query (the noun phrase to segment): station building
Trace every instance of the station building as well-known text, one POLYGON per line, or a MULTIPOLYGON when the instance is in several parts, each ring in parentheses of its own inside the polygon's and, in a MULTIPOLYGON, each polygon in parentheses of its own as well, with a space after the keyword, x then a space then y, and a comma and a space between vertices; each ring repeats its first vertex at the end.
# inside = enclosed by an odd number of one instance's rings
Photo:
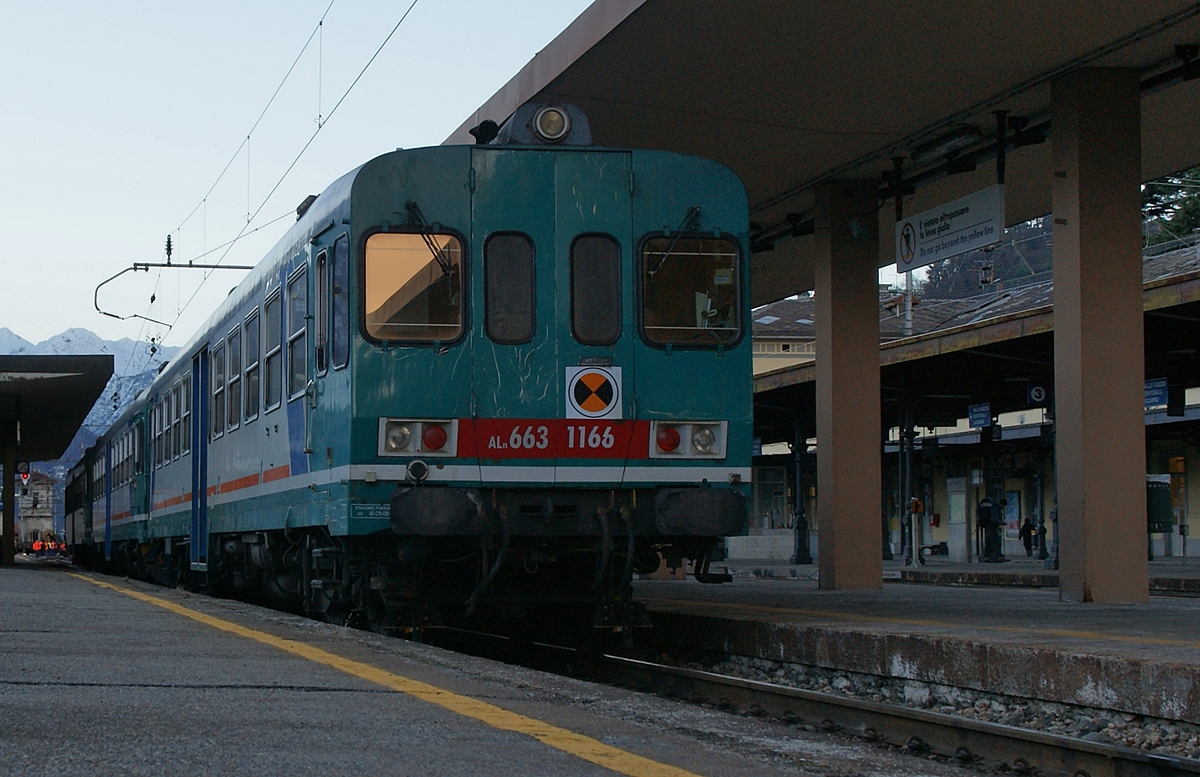
MULTIPOLYGON (((997 414, 991 427, 973 427, 966 416, 933 412, 914 432, 911 493, 921 502, 916 517, 917 542, 927 555, 957 562, 980 561, 983 541, 976 524, 977 505, 988 495, 1003 517, 1003 551, 1008 558, 1026 556, 1019 528, 1027 518, 1038 528, 1032 553, 1053 563, 1057 548, 1054 403, 1048 380, 1037 381, 1018 372, 1007 378, 1025 390, 1027 407, 997 414)), ((791 396, 780 387, 811 384, 814 371, 813 296, 801 295, 759 307, 754 313, 756 404, 761 424, 748 537, 729 540, 731 557, 789 560, 794 554, 793 531, 797 516, 803 517, 811 557, 817 554, 816 438, 784 440, 787 424, 778 424, 781 407, 791 396)), ((1152 511, 1147 523, 1147 552, 1154 558, 1200 555, 1189 506, 1200 504, 1200 389, 1187 388, 1169 403, 1161 384, 1175 382, 1174 366, 1152 356, 1147 361, 1146 409, 1147 475, 1169 492, 1169 515, 1152 511)), ((1044 316, 1053 303, 1053 280, 1034 276, 1025 283, 985 284, 977 295, 951 299, 914 298, 910 309, 904 291, 879 288, 880 353, 923 341, 940 351, 939 340, 1003 323, 1044 316)), ((1200 241, 1194 238, 1147 250, 1143 270, 1150 318, 1181 324, 1190 312, 1175 305, 1156 306, 1156 299, 1186 300, 1200 270, 1200 241)), ((883 429, 881 520, 886 553, 899 554, 905 546, 904 462, 898 423, 883 429)), ((964 406, 972 400, 985 400, 994 387, 982 380, 957 395, 936 398, 964 406)), ((1180 340, 1167 354, 1190 356, 1186 340, 1180 340)), ((884 420, 889 418, 885 383, 884 420)))

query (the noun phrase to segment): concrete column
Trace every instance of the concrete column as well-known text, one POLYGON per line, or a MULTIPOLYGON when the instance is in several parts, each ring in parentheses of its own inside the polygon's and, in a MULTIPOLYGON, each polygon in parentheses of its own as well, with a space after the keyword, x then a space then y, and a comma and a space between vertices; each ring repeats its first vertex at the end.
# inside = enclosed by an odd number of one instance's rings
POLYGON ((881 473, 878 282, 878 185, 876 181, 833 181, 820 186, 815 193, 816 394, 818 482, 817 496, 819 585, 823 589, 882 588, 882 564, 879 538, 881 473))
POLYGON ((0 421, 0 448, 2 448, 3 484, 0 490, 0 498, 3 502, 2 521, 3 536, 0 545, 0 564, 12 567, 15 563, 15 507, 16 499, 14 483, 17 451, 17 431, 16 422, 12 420, 0 421))
POLYGON ((1052 84, 1053 257, 1054 277, 1056 458, 1060 551, 1060 598, 1077 602, 1148 602, 1144 419, 1144 363, 1140 204, 1141 158, 1139 77, 1135 70, 1084 69, 1062 77, 1052 84))

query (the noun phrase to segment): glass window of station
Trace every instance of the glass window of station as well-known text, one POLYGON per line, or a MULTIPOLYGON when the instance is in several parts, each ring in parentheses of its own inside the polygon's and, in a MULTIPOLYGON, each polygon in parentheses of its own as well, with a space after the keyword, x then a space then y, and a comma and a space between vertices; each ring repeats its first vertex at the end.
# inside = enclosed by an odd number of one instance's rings
POLYGON ((661 236, 647 239, 642 248, 643 333, 646 339, 653 344, 698 347, 725 345, 735 342, 740 334, 739 301, 738 248, 734 242, 722 238, 661 236))
POLYGON ((380 341, 421 342, 447 342, 455 340, 461 335, 463 327, 463 293, 462 245, 454 235, 419 233, 375 233, 367 239, 365 251, 365 327, 367 336, 380 341))

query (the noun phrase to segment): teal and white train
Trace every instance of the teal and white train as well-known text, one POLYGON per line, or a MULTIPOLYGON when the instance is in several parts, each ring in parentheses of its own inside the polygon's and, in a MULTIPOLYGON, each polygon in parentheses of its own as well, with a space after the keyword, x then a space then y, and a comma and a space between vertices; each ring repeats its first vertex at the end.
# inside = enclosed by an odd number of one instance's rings
POLYGON ((720 537, 744 529, 752 437, 748 211, 744 187, 730 170, 710 161, 670 153, 593 147, 586 117, 573 106, 527 105, 487 143, 396 151, 368 161, 301 205, 293 227, 72 471, 68 484, 68 540, 77 558, 157 580, 256 597, 333 620, 392 631, 549 607, 582 614, 596 627, 623 629, 637 619, 629 594, 631 575, 692 559, 698 579, 712 582, 707 563, 720 537))

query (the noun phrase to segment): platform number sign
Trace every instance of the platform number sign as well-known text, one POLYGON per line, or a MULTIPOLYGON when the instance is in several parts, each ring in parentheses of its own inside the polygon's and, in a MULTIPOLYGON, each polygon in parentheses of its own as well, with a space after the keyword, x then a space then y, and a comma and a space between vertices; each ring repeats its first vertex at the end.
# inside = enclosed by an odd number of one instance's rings
POLYGON ((566 417, 585 419, 622 419, 621 367, 566 367, 566 417))

